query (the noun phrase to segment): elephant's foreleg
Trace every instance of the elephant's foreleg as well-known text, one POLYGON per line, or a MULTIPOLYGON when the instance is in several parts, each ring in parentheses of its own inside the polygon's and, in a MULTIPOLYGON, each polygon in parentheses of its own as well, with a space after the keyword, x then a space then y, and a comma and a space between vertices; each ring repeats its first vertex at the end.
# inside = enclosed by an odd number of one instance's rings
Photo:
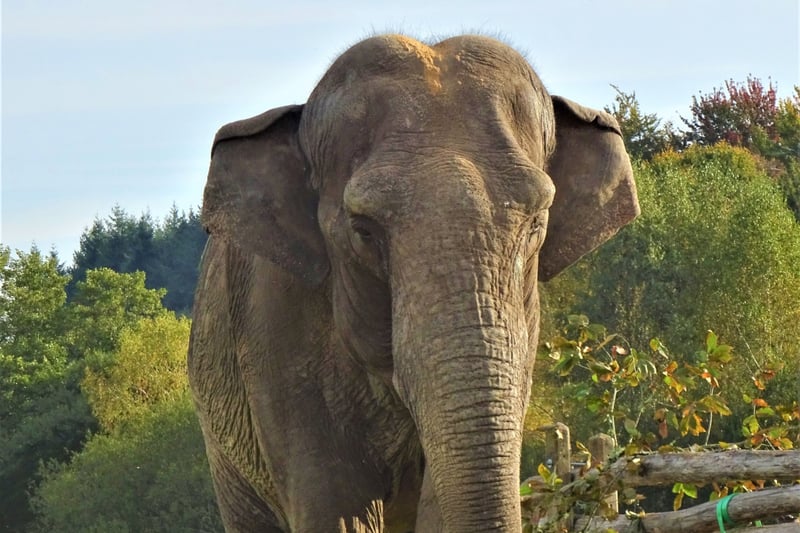
POLYGON ((249 533, 257 531, 261 533, 288 533, 288 529, 276 515, 256 493, 252 487, 220 452, 211 443, 207 443, 207 452, 218 505, 226 533, 249 533))

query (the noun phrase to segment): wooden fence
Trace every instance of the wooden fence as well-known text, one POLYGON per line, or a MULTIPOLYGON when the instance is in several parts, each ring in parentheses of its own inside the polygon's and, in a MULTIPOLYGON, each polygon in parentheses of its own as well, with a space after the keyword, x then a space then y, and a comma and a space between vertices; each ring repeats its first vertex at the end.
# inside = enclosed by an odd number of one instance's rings
POLYGON ((612 438, 604 434, 594 437, 586 444, 591 456, 587 464, 577 467, 573 464, 569 428, 562 424, 542 428, 546 433, 546 465, 563 483, 537 476, 524 481, 533 493, 522 497, 523 518, 528 530, 571 531, 591 533, 605 533, 610 530, 626 533, 704 533, 736 528, 734 533, 800 533, 800 523, 796 521, 762 526, 748 526, 759 521, 784 521, 800 515, 800 485, 794 483, 800 480, 800 451, 767 451, 737 450, 703 453, 657 453, 609 460, 614 449, 612 438), (677 511, 618 515, 618 492, 644 486, 671 486, 677 483, 707 484, 713 481, 720 483, 742 480, 765 480, 783 485, 746 493, 737 493, 731 496, 677 511))

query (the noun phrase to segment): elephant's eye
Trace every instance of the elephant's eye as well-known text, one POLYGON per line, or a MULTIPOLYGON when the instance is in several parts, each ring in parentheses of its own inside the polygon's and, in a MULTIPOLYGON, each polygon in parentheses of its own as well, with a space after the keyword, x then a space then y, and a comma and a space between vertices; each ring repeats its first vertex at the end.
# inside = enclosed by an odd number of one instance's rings
POLYGON ((530 244, 537 250, 543 243, 546 226, 547 226, 548 214, 547 210, 543 210, 536 214, 531 221, 529 239, 530 244))
POLYGON ((537 214, 533 219, 531 225, 531 233, 539 232, 545 228, 546 222, 546 216, 542 216, 542 214, 537 214))
POLYGON ((373 239, 372 223, 364 217, 356 216, 352 216, 350 219, 350 224, 353 231, 359 238, 365 241, 369 241, 373 239))

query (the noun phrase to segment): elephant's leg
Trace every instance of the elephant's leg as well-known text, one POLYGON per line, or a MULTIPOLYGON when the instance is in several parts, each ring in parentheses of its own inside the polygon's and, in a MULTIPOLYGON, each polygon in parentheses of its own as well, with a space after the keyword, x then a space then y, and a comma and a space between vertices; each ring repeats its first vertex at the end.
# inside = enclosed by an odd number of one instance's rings
POLYGON ((443 524, 440 507, 434 493, 432 481, 427 466, 424 473, 419 504, 417 511, 417 519, 415 531, 421 533, 436 533, 443 531, 443 524))
POLYGON ((257 495, 252 487, 223 455, 216 447, 207 445, 207 452, 218 505, 226 533, 248 533, 256 531, 260 533, 288 533, 289 529, 283 526, 282 522, 262 499, 257 495))

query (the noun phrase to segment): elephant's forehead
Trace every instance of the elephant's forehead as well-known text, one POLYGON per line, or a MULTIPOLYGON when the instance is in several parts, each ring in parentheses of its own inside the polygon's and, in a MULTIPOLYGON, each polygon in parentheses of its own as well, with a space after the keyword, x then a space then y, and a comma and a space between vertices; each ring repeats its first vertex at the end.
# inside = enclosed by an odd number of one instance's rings
POLYGON ((451 38, 431 46, 402 35, 384 35, 367 39, 353 46, 337 59, 320 82, 315 92, 325 94, 344 87, 351 91, 368 90, 372 82, 391 80, 408 90, 425 92, 432 95, 444 96, 458 94, 470 89, 497 91, 504 86, 516 86, 521 82, 538 83, 532 70, 523 57, 509 46, 488 37, 476 36, 463 36, 451 38))

